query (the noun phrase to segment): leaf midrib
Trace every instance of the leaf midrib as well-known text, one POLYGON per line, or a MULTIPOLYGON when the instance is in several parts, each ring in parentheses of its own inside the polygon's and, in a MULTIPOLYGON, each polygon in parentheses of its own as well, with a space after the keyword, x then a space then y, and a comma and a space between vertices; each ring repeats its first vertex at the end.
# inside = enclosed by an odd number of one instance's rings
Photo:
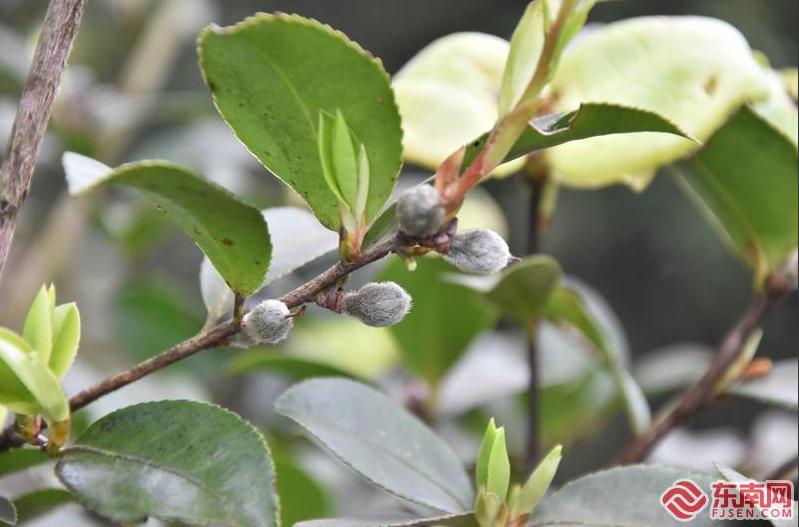
POLYGON ((262 56, 267 62, 278 74, 280 79, 286 86, 290 94, 295 98, 302 110, 311 132, 312 139, 316 141, 317 130, 311 115, 310 110, 296 88, 294 84, 286 73, 271 57, 265 50, 254 44, 246 34, 242 34, 243 40, 251 49, 255 51, 257 55, 262 56))

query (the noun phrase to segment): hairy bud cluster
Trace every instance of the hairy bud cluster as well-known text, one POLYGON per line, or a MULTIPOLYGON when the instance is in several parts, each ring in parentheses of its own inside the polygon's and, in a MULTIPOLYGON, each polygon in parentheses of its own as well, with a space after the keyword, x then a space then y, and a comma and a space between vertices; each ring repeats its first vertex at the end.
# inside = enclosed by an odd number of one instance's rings
POLYGON ((262 344, 277 344, 286 338, 293 326, 293 319, 286 304, 277 300, 270 299, 262 302, 245 314, 242 320, 242 331, 241 338, 234 342, 238 345, 247 347, 262 344))
POLYGON ((443 256, 445 260, 454 265, 462 271, 473 274, 490 274, 501 270, 507 265, 511 255, 507 244, 503 238, 495 232, 487 229, 472 229, 461 232, 454 236, 448 253, 443 256))
POLYGON ((409 311, 411 307, 411 297, 402 287, 393 282, 368 283, 357 291, 346 295, 344 302, 344 310, 350 315, 359 319, 367 325, 379 327, 393 325, 401 321, 409 311))
POLYGON ((404 191, 400 196, 397 203, 396 214, 400 230, 407 235, 415 237, 424 237, 434 234, 441 226, 445 217, 445 212, 441 196, 431 185, 421 184, 404 191))

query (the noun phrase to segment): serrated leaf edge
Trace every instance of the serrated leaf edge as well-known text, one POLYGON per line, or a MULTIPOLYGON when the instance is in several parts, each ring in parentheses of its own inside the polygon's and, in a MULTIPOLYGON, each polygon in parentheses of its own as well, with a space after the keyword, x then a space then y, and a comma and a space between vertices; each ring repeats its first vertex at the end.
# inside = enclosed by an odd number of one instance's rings
MULTIPOLYGON (((199 407, 205 407, 216 410, 220 410, 225 415, 233 418, 244 425, 248 432, 254 435, 263 447, 270 465, 272 473, 272 498, 275 506, 274 510, 273 525, 277 527, 280 523, 280 500, 276 490, 276 470, 270 447, 263 435, 252 424, 235 413, 221 406, 212 403, 182 399, 150 401, 121 408, 107 414, 91 424, 75 442, 75 445, 61 450, 58 457, 62 457, 70 452, 75 451, 110 452, 99 448, 82 446, 79 444, 81 437, 100 421, 131 409, 152 406, 157 406, 163 403, 186 403, 199 407)), ((65 486, 80 505, 99 514, 99 511, 94 510, 89 504, 85 503, 81 495, 75 493, 73 488, 64 480, 58 470, 61 461, 60 459, 54 471, 60 482, 65 486)), ((141 461, 145 464, 156 465, 138 457, 109 452, 114 455, 133 460, 141 461)), ((176 472, 173 468, 157 466, 171 472, 176 472)), ((120 519, 102 514, 100 515, 115 521, 120 519)), ((178 520, 178 518, 163 518, 167 520, 178 520)), ((208 522, 199 525, 212 525, 208 522)), ((186 476, 179 474, 180 476, 190 480, 186 476)))
MULTIPOLYGON (((216 24, 210 24, 201 30, 196 41, 196 51, 198 56, 201 74, 206 85, 211 93, 212 101, 217 112, 236 138, 260 164, 260 160, 245 143, 221 112, 215 91, 210 88, 211 84, 205 73, 205 63, 203 49, 204 42, 211 34, 222 35, 235 34, 257 24, 262 21, 294 22, 309 27, 320 30, 338 39, 363 56, 376 66, 378 71, 385 80, 389 89, 390 100, 386 101, 394 111, 398 121, 399 135, 399 145, 403 144, 404 134, 399 109, 391 82, 391 78, 380 59, 351 39, 343 32, 313 18, 278 11, 274 13, 259 12, 229 26, 220 26, 216 24)), ((402 147, 400 147, 400 158, 395 174, 391 177, 392 188, 395 188, 402 169, 402 147)), ((374 215, 369 224, 379 218, 386 205, 385 201, 374 215)), ((322 219, 317 217, 322 224, 333 230, 337 230, 338 226, 327 225, 322 219)), ((276 175, 280 181, 293 189, 293 187, 276 175)), ((391 199, 388 195, 386 202, 391 199)))
MULTIPOLYGON (((424 476, 451 497, 465 509, 464 511, 450 511, 431 504, 419 499, 403 495, 365 475, 351 463, 325 444, 315 433, 292 417, 285 414, 279 407, 280 401, 289 394, 297 390, 302 386, 321 379, 336 379, 356 384, 361 385, 374 391, 383 397, 387 397, 380 392, 361 383, 347 379, 336 377, 317 377, 317 378, 305 380, 295 384, 281 394, 275 402, 274 409, 276 413, 285 417, 307 432, 309 436, 327 452, 340 461, 356 474, 377 487, 393 495, 409 502, 428 507, 441 512, 454 515, 469 513, 469 505, 462 503, 460 498, 452 493, 449 489, 441 487, 439 483, 431 480, 428 476, 424 476)), ((410 417, 416 420, 420 425, 429 430, 427 426, 414 416, 410 414, 410 417)), ((413 472, 418 472, 415 468, 413 472)))

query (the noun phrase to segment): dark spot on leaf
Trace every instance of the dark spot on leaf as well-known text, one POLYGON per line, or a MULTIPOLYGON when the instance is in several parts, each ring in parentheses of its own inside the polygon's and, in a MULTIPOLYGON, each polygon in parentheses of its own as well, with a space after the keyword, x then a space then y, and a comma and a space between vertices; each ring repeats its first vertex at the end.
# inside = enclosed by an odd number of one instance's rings
POLYGON ((716 74, 711 74, 711 76, 706 79, 703 85, 703 89, 708 96, 712 96, 715 94, 718 84, 718 78, 716 74))
POLYGON ((227 246, 232 246, 234 245, 234 241, 230 239, 226 238, 222 240, 222 243, 227 246))
POLYGON ((217 88, 214 82, 209 81, 208 84, 209 90, 212 92, 214 92, 217 88))

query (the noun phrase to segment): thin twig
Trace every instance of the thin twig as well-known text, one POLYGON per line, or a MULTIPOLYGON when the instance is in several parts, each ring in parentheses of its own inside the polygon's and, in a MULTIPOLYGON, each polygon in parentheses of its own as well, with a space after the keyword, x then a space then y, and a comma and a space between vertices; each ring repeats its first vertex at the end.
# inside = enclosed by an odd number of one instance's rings
MULTIPOLYGON (((239 326, 235 319, 222 323, 182 342, 136 365, 110 377, 78 393, 69 400, 72 412, 77 411, 103 396, 130 384, 144 377, 201 351, 225 345, 239 330, 239 326)), ((376 261, 393 252, 397 244, 396 237, 392 237, 369 249, 352 261, 345 263, 339 262, 306 283, 296 288, 280 298, 290 309, 314 300, 319 293, 337 284, 343 277, 368 264, 376 261)), ((24 445, 10 425, 0 435, 0 452, 24 445)))
POLYGON ((55 95, 65 63, 78 29, 87 0, 52 0, 47 10, 29 73, 22 93, 9 140, 5 159, 0 171, 0 273, 7 258, 12 240, 18 215, 29 191, 37 156, 42 142, 55 95))
POLYGON ((713 399, 716 385, 740 355, 753 332, 759 327, 765 314, 785 293, 758 294, 743 315, 730 330, 722 341, 714 358, 702 378, 684 392, 670 412, 654 423, 648 431, 632 440, 621 453, 618 459, 619 463, 626 464, 642 461, 666 434, 702 408, 709 400, 713 399))
POLYGON ((132 383, 152 373, 201 351, 221 345, 231 336, 237 332, 238 328, 232 320, 223 323, 206 332, 190 338, 124 371, 105 379, 97 384, 82 391, 69 399, 70 407, 73 412, 78 410, 101 397, 132 383))
MULTIPOLYGON (((538 461, 540 446, 540 418, 539 414, 540 388, 538 338, 538 323, 531 323, 528 332, 528 351, 527 356, 529 371, 529 381, 527 395, 527 440, 525 452, 526 466, 530 469, 534 468, 538 461)), ((540 251, 542 232, 541 209, 546 177, 537 177, 533 175, 529 180, 530 194, 528 208, 528 222, 527 253, 532 255, 540 251)))
MULTIPOLYGON (((102 140, 95 158, 111 166, 118 162, 120 156, 145 124, 152 111, 156 93, 163 87, 179 55, 181 47, 195 30, 195 25, 183 23, 191 7, 191 0, 174 0, 153 6, 155 11, 148 19, 140 37, 126 56, 121 67, 117 88, 119 95, 137 99, 136 111, 131 113, 131 119, 117 122, 101 131, 102 140)), ((31 299, 44 282, 49 282, 71 258, 72 252, 66 249, 75 246, 88 225, 88 198, 79 199, 64 193, 51 207, 47 218, 37 232, 36 238, 26 247, 19 247, 22 256, 11 261, 16 265, 6 271, 14 274, 14 284, 6 282, 0 291, 3 301, 0 311, 7 320, 20 320, 28 307, 31 299)))
MULTIPOLYGON (((71 410, 76 411, 103 396, 163 368, 203 350, 225 345, 231 337, 239 331, 239 325, 235 318, 186 340, 159 354, 82 391, 70 399, 71 410)), ((380 259, 392 252, 396 241, 392 238, 375 246, 351 262, 345 263, 337 263, 321 274, 290 292, 280 298, 290 309, 314 300, 319 293, 336 284, 340 279, 361 267, 380 259)))

